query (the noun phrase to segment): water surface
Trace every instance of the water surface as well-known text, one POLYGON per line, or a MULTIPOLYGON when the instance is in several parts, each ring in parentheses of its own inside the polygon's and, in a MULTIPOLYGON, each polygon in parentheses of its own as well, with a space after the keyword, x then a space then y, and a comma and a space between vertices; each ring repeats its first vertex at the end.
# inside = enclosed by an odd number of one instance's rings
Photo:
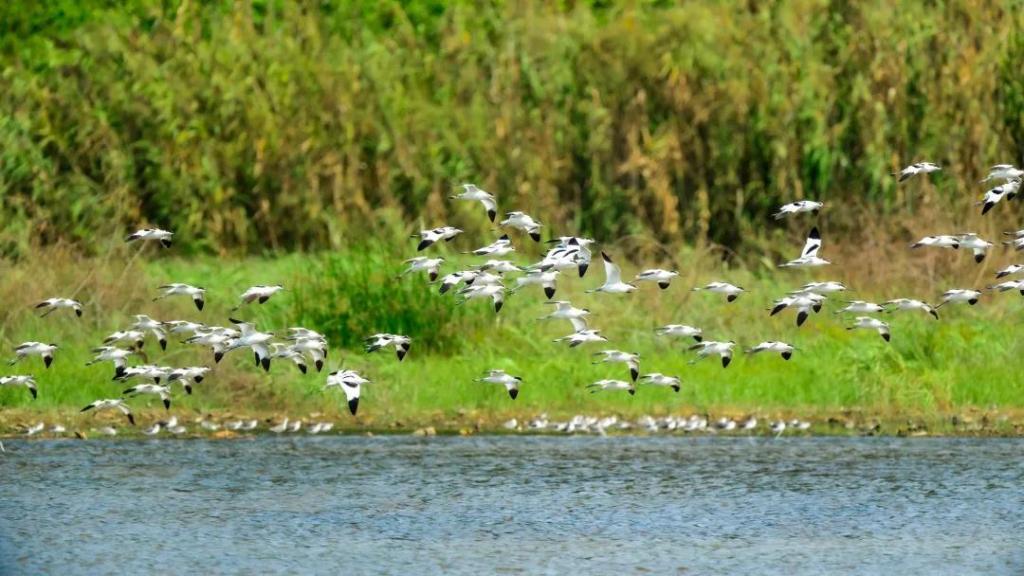
POLYGON ((557 437, 504 436, 467 438, 331 437, 260 438, 251 440, 51 441, 7 442, 8 454, 0 454, 0 574, 247 573, 420 574, 699 574, 737 572, 764 574, 1019 574, 1023 567, 1024 441, 1017 439, 949 439, 557 437))

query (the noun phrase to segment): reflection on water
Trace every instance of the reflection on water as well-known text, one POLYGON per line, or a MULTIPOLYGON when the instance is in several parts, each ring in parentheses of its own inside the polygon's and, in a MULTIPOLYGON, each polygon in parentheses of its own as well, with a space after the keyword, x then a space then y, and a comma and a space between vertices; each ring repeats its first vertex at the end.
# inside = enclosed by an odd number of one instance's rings
POLYGON ((847 573, 980 574, 1017 573, 1024 567, 1022 505, 1024 498, 1024 441, 1013 439, 884 439, 812 438, 755 439, 596 437, 365 438, 361 437, 265 438, 234 441, 57 441, 9 442, 0 460, 0 574, 211 573, 297 573, 490 574, 495 573, 696 574, 733 572, 803 574, 847 573))

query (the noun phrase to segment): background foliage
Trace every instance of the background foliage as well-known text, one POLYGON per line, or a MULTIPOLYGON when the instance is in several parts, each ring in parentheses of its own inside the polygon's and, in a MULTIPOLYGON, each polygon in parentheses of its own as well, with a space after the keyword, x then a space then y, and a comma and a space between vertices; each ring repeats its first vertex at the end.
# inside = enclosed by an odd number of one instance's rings
POLYGON ((991 163, 1020 161, 1024 137, 1024 81, 1019 71, 1024 49, 1020 4, 974 0, 904 3, 832 0, 753 1, 514 1, 486 3, 432 0, 277 1, 107 0, 7 1, 0 10, 0 254, 23 256, 36 244, 66 243, 99 252, 105 239, 144 222, 176 230, 185 250, 215 253, 338 247, 384 226, 442 223, 456 210, 444 197, 459 182, 471 180, 499 194, 503 205, 536 212, 552 230, 576 230, 605 238, 633 235, 668 244, 712 241, 734 249, 766 239, 762 219, 780 202, 805 197, 842 201, 843 211, 830 217, 832 227, 854 235, 878 212, 919 215, 928 203, 957 210, 974 199, 979 174, 991 163), (928 158, 948 167, 932 185, 899 188, 888 173, 907 162, 928 158))

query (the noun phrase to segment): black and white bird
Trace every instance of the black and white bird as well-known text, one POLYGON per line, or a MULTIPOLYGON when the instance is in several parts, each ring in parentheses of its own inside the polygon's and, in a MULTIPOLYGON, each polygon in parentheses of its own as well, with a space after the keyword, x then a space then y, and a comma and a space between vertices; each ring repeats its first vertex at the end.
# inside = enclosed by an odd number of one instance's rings
POLYGON ((258 304, 265 304, 271 297, 280 292, 286 290, 282 285, 256 285, 245 290, 240 296, 240 303, 231 310, 234 311, 238 309, 243 305, 250 304, 254 302, 258 302, 258 304))
POLYGON ((950 303, 961 303, 965 302, 972 306, 976 304, 981 295, 981 292, 973 289, 951 289, 942 294, 942 302, 935 306, 936 309, 950 303))
POLYGON ((519 393, 519 387, 522 382, 521 377, 511 375, 500 369, 492 369, 487 372, 485 376, 475 379, 474 382, 481 382, 495 384, 504 386, 509 395, 512 400, 516 399, 519 393))
POLYGON ((306 335, 291 338, 293 342, 291 348, 296 351, 306 354, 313 362, 314 366, 318 372, 322 371, 323 366, 328 353, 328 344, 326 338, 321 335, 306 335))
POLYGON ((795 347, 787 343, 779 341, 765 341, 747 350, 747 353, 752 355, 764 352, 778 353, 785 360, 789 360, 796 349, 795 347))
POLYGON ((606 278, 604 284, 597 288, 585 291, 588 293, 600 292, 605 293, 628 293, 636 290, 636 285, 622 282, 620 269, 603 250, 601 254, 603 260, 606 278))
POLYGON ((211 368, 204 366, 193 366, 189 367, 175 368, 167 375, 166 380, 167 384, 169 385, 176 381, 181 383, 186 393, 191 395, 193 386, 202 383, 208 373, 210 372, 211 368))
POLYGON ((409 266, 400 274, 403 276, 410 273, 421 272, 426 272, 430 281, 433 282, 437 279, 440 267, 445 261, 443 257, 431 258, 421 256, 409 259, 403 262, 409 266))
POLYGON ((463 192, 449 197, 452 199, 470 201, 479 201, 485 207, 489 221, 494 222, 497 212, 497 206, 495 198, 493 195, 479 188, 473 184, 468 183, 462 185, 463 192))
POLYGON ((687 337, 693 338, 697 342, 703 341, 703 329, 687 325, 675 324, 669 324, 656 329, 656 334, 661 336, 680 337, 686 338, 687 337))
POLYGON ((734 344, 736 343, 732 341, 725 342, 715 341, 703 341, 689 347, 689 351, 697 351, 697 358, 689 362, 691 364, 711 355, 716 355, 720 357, 723 368, 727 368, 732 360, 734 344))
POLYGON ((681 387, 680 385, 681 381, 678 377, 668 376, 661 373, 647 373, 640 377, 640 382, 648 385, 671 388, 675 392, 679 392, 681 387))
POLYGON ((49 368, 53 361, 54 353, 59 347, 55 344, 48 344, 32 341, 19 344, 15 349, 15 357, 7 363, 13 365, 24 358, 32 356, 40 356, 42 359, 46 368, 49 368))
POLYGON ((1003 242, 1004 245, 1013 247, 1015 251, 1019 251, 1024 250, 1024 236, 1020 236, 1003 242))
POLYGON ((206 328, 205 324, 181 320, 174 320, 172 321, 165 321, 163 324, 169 334, 190 334, 194 335, 198 332, 206 328))
POLYGON ((702 287, 695 287, 691 291, 705 291, 713 293, 725 295, 727 302, 734 302, 746 289, 727 282, 717 281, 713 281, 702 287))
POLYGON ((253 351, 256 365, 262 366, 265 371, 269 371, 271 362, 269 350, 269 343, 273 338, 274 334, 256 331, 254 324, 234 319, 228 320, 237 327, 240 332, 240 336, 228 342, 224 349, 224 354, 240 348, 248 347, 253 351))
POLYGON ((116 331, 105 338, 103 342, 104 345, 112 345, 122 341, 130 343, 134 348, 139 349, 143 348, 145 333, 139 330, 130 329, 126 330, 116 331))
POLYGON ((103 346, 98 348, 93 349, 94 357, 91 361, 87 362, 86 367, 100 362, 111 361, 114 366, 114 377, 122 375, 127 365, 127 359, 137 353, 133 350, 125 349, 113 346, 103 346))
POLYGON ((813 293, 821 295, 846 291, 847 287, 842 282, 834 281, 823 281, 821 282, 811 282, 804 285, 798 290, 790 293, 790 294, 805 293, 813 293))
POLYGON ((817 267, 831 264, 828 260, 818 257, 818 253, 822 245, 820 230, 815 226, 810 232, 806 240, 802 251, 800 257, 780 265, 780 267, 791 268, 817 267))
POLYGON ((365 348, 368 354, 389 346, 394 346, 398 360, 402 361, 407 354, 410 348, 412 340, 410 336, 384 333, 378 333, 369 337, 364 340, 365 348))
POLYGON ((12 387, 23 386, 28 389, 33 399, 36 399, 38 394, 37 388, 37 384, 33 376, 29 375, 12 375, 10 376, 4 376, 0 377, 0 388, 5 386, 12 387))
POLYGON ((131 325, 131 329, 145 333, 149 333, 156 337, 162 350, 166 350, 167 345, 166 332, 163 323, 155 320, 146 315, 135 315, 135 322, 131 325))
POLYGON ((980 263, 985 259, 987 251, 993 244, 980 238, 976 233, 962 233, 959 238, 959 246, 967 250, 971 250, 973 254, 976 263, 980 263))
POLYGON ((629 369, 632 381, 636 381, 639 375, 640 365, 639 367, 640 356, 636 353, 630 353, 617 350, 604 350, 594 354, 595 356, 599 355, 603 357, 593 363, 595 364, 608 363, 625 363, 629 369))
POLYGON ((884 305, 888 314, 897 311, 913 311, 917 310, 925 312, 931 315, 937 320, 939 317, 937 312, 934 307, 927 303, 919 300, 906 298, 900 298, 887 301, 884 305))
POLYGON ((440 279, 439 294, 445 294, 462 283, 468 278, 474 278, 478 272, 472 271, 457 271, 446 275, 440 279))
POLYGON ((117 399, 106 399, 96 400, 85 407, 79 412, 84 412, 92 410, 97 412, 105 410, 117 409, 126 416, 131 425, 135 425, 134 417, 132 413, 125 403, 124 399, 119 398, 117 399))
POLYGON ((192 285, 181 283, 171 283, 157 287, 164 292, 153 300, 156 301, 170 296, 179 295, 186 296, 192 299, 197 309, 202 311, 205 303, 205 288, 192 286, 192 285))
POLYGON ((126 237, 126 242, 141 241, 158 241, 165 248, 170 248, 172 242, 173 232, 156 228, 149 228, 139 230, 126 237))
POLYGON ((848 301, 847 306, 835 312, 836 314, 843 313, 866 314, 883 312, 884 308, 880 305, 870 302, 858 300, 848 301))
POLYGON ((209 347, 213 353, 215 362, 219 363, 226 351, 227 345, 240 335, 237 331, 216 327, 212 327, 198 332, 193 336, 185 340, 184 343, 189 344, 194 344, 209 347))
POLYGON ((891 339, 889 325, 882 321, 872 317, 860 316, 856 317, 854 325, 847 327, 847 330, 864 329, 874 330, 878 332, 883 339, 888 343, 891 339))
POLYGON ((477 299, 491 299, 496 313, 500 312, 504 303, 505 287, 501 285, 474 285, 462 288, 456 293, 463 298, 456 304, 462 304, 470 300, 477 299))
POLYGON ((421 239, 417 247, 417 251, 421 251, 434 244, 440 241, 449 242, 464 231, 451 225, 428 230, 423 230, 417 235, 411 237, 421 239))
POLYGON ((499 239, 486 246, 474 250, 470 253, 476 256, 504 256, 516 251, 508 235, 501 235, 499 239))
POLYGON ((353 370, 338 370, 330 373, 327 378, 325 389, 333 387, 340 388, 346 396, 347 404, 351 414, 356 415, 358 408, 362 385, 370 383, 370 381, 362 376, 357 372, 353 370))
POLYGON ((1024 270, 1024 265, 1018 264, 1012 264, 998 271, 995 276, 998 280, 1007 276, 1017 274, 1024 270))
POLYGON ((987 214, 995 205, 1005 198, 1010 201, 1015 197, 1019 190, 1021 179, 1009 181, 1001 185, 992 188, 985 193, 981 201, 976 204, 983 206, 981 213, 983 215, 987 214))
POLYGON ((124 390, 122 394, 126 396, 133 396, 143 394, 158 395, 167 411, 171 405, 170 390, 169 386, 154 384, 140 384, 124 390))
POLYGON ((796 324, 799 327, 803 325, 809 316, 811 311, 820 312, 822 306, 826 298, 820 294, 812 292, 798 292, 774 301, 769 315, 773 316, 788 308, 792 308, 797 311, 796 324))
POLYGON ((630 395, 635 395, 636 391, 636 387, 635 383, 621 380, 611 379, 603 379, 587 385, 586 387, 592 393, 596 393, 602 391, 625 391, 630 395))
POLYGON ((941 170, 941 167, 931 162, 919 162, 910 165, 904 168, 899 172, 894 174, 899 176, 899 182, 903 182, 919 174, 927 174, 941 170))
POLYGON ((935 247, 944 248, 959 249, 960 245, 960 238, 953 235, 934 235, 925 237, 911 245, 912 249, 923 247, 935 247))
POLYGON ((513 211, 506 214, 505 220, 501 221, 500 225, 520 230, 527 233, 535 242, 539 242, 541 238, 540 232, 541 224, 528 215, 520 211, 513 211))
POLYGON ((159 384, 163 380, 171 373, 173 369, 168 367, 146 364, 147 365, 131 366, 126 368, 120 373, 115 375, 113 380, 124 381, 139 378, 151 379, 155 384, 159 384))
POLYGON ((308 366, 306 362, 306 357, 302 352, 297 350, 291 345, 273 341, 270 345, 270 356, 272 360, 278 359, 291 361, 299 370, 302 374, 306 374, 308 370, 308 366))
POLYGON ((1005 281, 988 287, 987 290, 994 290, 1000 292, 1015 290, 1019 291, 1024 296, 1024 280, 1011 280, 1009 281, 1005 281))
POLYGON ((524 275, 516 278, 516 286, 511 292, 515 292, 524 287, 530 285, 538 285, 542 286, 546 298, 550 299, 556 294, 556 281, 560 272, 559 270, 550 270, 546 271, 536 270, 531 270, 524 275))
POLYGON ((570 348, 574 348, 585 343, 596 342, 607 342, 606 338, 600 335, 600 330, 590 329, 577 330, 572 334, 552 340, 555 342, 568 342, 570 348))
POLYGON ((988 174, 984 179, 979 182, 983 183, 992 180, 1012 180, 1024 178, 1024 170, 1019 169, 1011 164, 998 164, 991 167, 988 174))
POLYGON ((586 318, 590 313, 589 309, 575 307, 568 301, 550 301, 544 303, 557 306, 550 314, 539 318, 540 320, 557 319, 570 320, 575 331, 585 330, 587 326, 586 318))
POLYGON ((776 220, 780 220, 789 215, 804 213, 810 213, 817 215, 823 207, 823 202, 805 200, 801 200, 782 205, 779 209, 773 216, 776 220))
POLYGON ((83 313, 82 305, 79 301, 69 298, 53 297, 55 298, 49 298, 35 305, 35 309, 43 309, 45 310, 40 317, 44 317, 60 309, 69 309, 74 311, 77 317, 81 317, 83 313))
POLYGON ((659 287, 664 290, 670 286, 671 280, 680 274, 676 271, 672 271, 660 269, 649 269, 643 271, 636 275, 634 282, 656 282, 659 287))
POLYGON ((488 271, 500 274, 523 271, 524 270, 509 260, 493 259, 488 259, 485 263, 475 266, 474 269, 479 272, 483 272, 488 271))
POLYGON ((591 239, 576 237, 561 237, 550 241, 558 244, 548 252, 540 262, 530 266, 531 269, 547 270, 551 269, 562 270, 573 268, 577 269, 580 277, 584 276, 589 267, 592 257, 589 246, 596 242, 591 239))

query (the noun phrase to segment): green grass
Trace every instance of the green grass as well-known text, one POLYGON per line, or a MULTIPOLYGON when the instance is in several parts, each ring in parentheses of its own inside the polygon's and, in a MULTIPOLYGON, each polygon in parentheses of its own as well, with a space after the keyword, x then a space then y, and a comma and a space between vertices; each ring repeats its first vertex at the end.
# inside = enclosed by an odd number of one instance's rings
MULTIPOLYGON (((132 312, 144 312, 160 319, 189 319, 224 324, 239 292, 253 283, 280 283, 295 289, 235 313, 274 331, 300 324, 326 332, 334 344, 325 373, 302 375, 289 364, 275 364, 269 375, 255 369, 247 352, 231 353, 190 398, 176 390, 174 411, 183 415, 211 412, 268 416, 322 412, 354 428, 382 429, 429 424, 458 427, 480 422, 487 428, 511 416, 592 414, 653 415, 690 412, 825 415, 853 412, 891 419, 944 416, 971 410, 1020 411, 1024 403, 1017 377, 1021 370, 1022 346, 1013 332, 1022 303, 1016 293, 984 298, 976 308, 946 306, 939 322, 923 314, 890 314, 894 341, 887 345, 874 332, 846 331, 833 301, 798 330, 789 311, 771 319, 765 311, 771 299, 805 280, 802 274, 759 276, 738 269, 721 272, 750 290, 732 305, 711 294, 689 292, 689 287, 705 280, 685 273, 665 292, 648 285, 632 295, 586 295, 583 290, 599 282, 600 268, 583 279, 562 277, 557 296, 592 309, 592 325, 603 330, 611 347, 641 353, 643 370, 678 375, 684 380, 681 392, 641 387, 635 397, 611 393, 589 394, 584 385, 600 378, 628 376, 622 365, 592 365, 593 345, 571 350, 550 340, 572 331, 566 321, 536 321, 548 309, 538 288, 511 295, 502 314, 495 316, 487 302, 472 302, 456 309, 452 295, 442 296, 421 277, 393 278, 402 269, 399 260, 370 251, 232 260, 146 257, 133 263, 108 307, 90 303, 82 320, 60 313, 40 320, 28 308, 39 294, 60 291, 53 285, 32 285, 15 304, 0 336, 4 351, 26 339, 52 341, 62 345, 52 369, 44 370, 36 358, 7 371, 36 374, 40 385, 40 398, 32 402, 24 389, 0 389, 0 406, 17 417, 8 426, 39 414, 69 416, 93 399, 117 396, 124 385, 110 381, 110 364, 85 367, 90 348, 128 321, 132 312), (769 339, 787 340, 801 348, 788 363, 776 356, 740 357, 726 370, 713 358, 690 365, 689 342, 655 337, 653 328, 670 322, 702 325, 708 338, 733 339, 745 346, 769 339), (375 382, 366 387, 358 420, 347 415, 337 394, 321 391, 327 370, 342 367, 359 369, 375 382), (416 340, 406 362, 399 363, 391 352, 366 355, 357 344, 365 334, 402 327, 416 340), (207 310, 198 313, 187 299, 150 302, 156 285, 170 280, 192 282, 209 288, 207 310), (499 387, 472 382, 489 368, 502 368, 525 378, 520 397, 513 403, 499 387)), ((213 362, 208 352, 172 342, 164 354, 151 341, 145 347, 154 363, 176 365, 213 362)), ((140 398, 130 402, 152 418, 160 413, 156 401, 140 398)), ((857 293, 859 299, 896 295, 857 293)), ((17 264, 4 275, 18 278, 17 264)))

